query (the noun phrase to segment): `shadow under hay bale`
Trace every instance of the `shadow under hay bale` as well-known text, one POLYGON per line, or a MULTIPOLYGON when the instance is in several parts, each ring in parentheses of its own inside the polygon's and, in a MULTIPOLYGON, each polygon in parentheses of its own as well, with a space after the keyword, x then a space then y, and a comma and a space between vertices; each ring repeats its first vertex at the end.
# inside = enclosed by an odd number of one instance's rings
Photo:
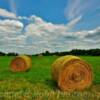
POLYGON ((52 74, 53 80, 55 80, 58 84, 58 86, 61 90, 66 91, 82 90, 88 87, 92 84, 92 75, 93 77, 92 73, 93 75, 91 68, 91 66, 86 62, 82 60, 78 57, 74 56, 66 56, 58 58, 53 64, 52 67, 52 74))
POLYGON ((23 72, 27 71, 31 68, 32 64, 32 60, 29 56, 21 55, 23 56, 18 56, 12 60, 10 66, 10 70, 13 72, 23 72))
POLYGON ((46 79, 48 80, 45 80, 45 85, 47 85, 51 90, 52 88, 54 92, 55 91, 57 90, 57 86, 56 82, 50 79, 46 79))

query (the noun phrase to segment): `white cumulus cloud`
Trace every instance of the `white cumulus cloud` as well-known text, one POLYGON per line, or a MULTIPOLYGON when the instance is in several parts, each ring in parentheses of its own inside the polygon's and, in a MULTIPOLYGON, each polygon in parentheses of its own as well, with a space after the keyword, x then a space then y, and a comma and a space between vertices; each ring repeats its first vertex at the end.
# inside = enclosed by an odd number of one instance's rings
POLYGON ((5 17, 12 18, 16 18, 16 15, 15 14, 4 9, 0 8, 0 16, 5 17))

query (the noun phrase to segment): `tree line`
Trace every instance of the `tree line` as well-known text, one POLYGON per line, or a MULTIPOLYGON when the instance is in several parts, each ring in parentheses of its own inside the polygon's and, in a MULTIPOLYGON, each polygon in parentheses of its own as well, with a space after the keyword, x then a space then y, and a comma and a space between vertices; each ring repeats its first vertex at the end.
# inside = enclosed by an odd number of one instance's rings
MULTIPOLYGON (((61 52, 54 52, 52 53, 48 51, 44 52, 45 53, 35 54, 35 57, 36 56, 40 55, 47 56, 53 55, 62 56, 67 55, 71 55, 82 56, 80 55, 85 56, 100 56, 100 49, 93 49, 85 50, 77 49, 73 49, 75 50, 61 52)), ((0 56, 18 56, 18 54, 16 53, 10 53, 6 54, 2 52, 0 52, 0 56)), ((34 55, 33 55, 33 56, 34 56, 34 55)))
POLYGON ((47 51, 44 53, 39 54, 42 55, 47 56, 51 55, 55 55, 62 56, 67 55, 71 55, 82 56, 80 55, 85 56, 100 56, 100 49, 93 49, 85 50, 77 49, 73 49, 75 50, 61 52, 57 52, 51 53, 48 51, 47 51))

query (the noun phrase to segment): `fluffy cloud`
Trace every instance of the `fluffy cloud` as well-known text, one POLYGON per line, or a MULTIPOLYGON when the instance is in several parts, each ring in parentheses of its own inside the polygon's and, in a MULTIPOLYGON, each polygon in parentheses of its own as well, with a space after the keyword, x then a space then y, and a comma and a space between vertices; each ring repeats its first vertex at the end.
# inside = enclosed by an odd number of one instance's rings
POLYGON ((16 51, 17 49, 15 51, 15 47, 18 48, 18 46, 22 45, 26 42, 25 41, 26 36, 22 35, 22 31, 24 26, 20 21, 7 19, 5 20, 0 20, 0 51, 7 52, 15 52, 13 51, 18 52, 16 51))
POLYGON ((8 11, 4 9, 0 8, 0 16, 11 18, 16 18, 16 15, 15 14, 8 11))
POLYGON ((100 27, 97 28, 97 29, 87 32, 89 33, 85 35, 85 38, 90 39, 99 40, 100 38, 100 27))
POLYGON ((22 28, 23 26, 24 25, 20 22, 15 20, 11 20, 7 19, 9 20, 0 20, 0 26, 13 26, 17 28, 22 28))
POLYGON ((31 35, 35 36, 33 35, 39 36, 48 37, 49 35, 49 37, 53 35, 52 39, 53 37, 54 39, 55 34, 56 36, 59 35, 63 35, 67 34, 67 32, 79 22, 81 18, 81 16, 76 18, 77 19, 75 19, 71 21, 66 25, 67 24, 55 24, 48 22, 46 22, 39 17, 33 16, 31 17, 32 23, 30 23, 30 24, 26 26, 25 31, 26 29, 26 35, 31 35))
POLYGON ((20 32, 21 34, 21 30, 22 31, 24 26, 23 25, 22 23, 16 20, 11 20, 7 19, 5 20, 0 20, 0 39, 7 37, 11 37, 10 38, 14 37, 15 38, 20 32))

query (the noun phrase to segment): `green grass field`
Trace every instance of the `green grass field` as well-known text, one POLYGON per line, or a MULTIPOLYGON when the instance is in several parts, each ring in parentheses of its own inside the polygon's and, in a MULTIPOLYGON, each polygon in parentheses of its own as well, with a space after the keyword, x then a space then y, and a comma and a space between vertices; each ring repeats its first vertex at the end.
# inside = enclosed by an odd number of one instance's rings
POLYGON ((80 92, 76 91, 72 93, 64 92, 60 91, 55 82, 52 81, 51 74, 51 66, 54 61, 59 57, 57 56, 49 56, 39 57, 33 56, 32 59, 32 67, 30 71, 26 72, 18 73, 14 73, 9 70, 9 65, 11 61, 14 57, 9 56, 0 56, 0 100, 86 100, 100 100, 100 57, 85 56, 81 56, 81 58, 85 60, 92 65, 92 69, 94 74, 93 84, 90 88, 80 92))

